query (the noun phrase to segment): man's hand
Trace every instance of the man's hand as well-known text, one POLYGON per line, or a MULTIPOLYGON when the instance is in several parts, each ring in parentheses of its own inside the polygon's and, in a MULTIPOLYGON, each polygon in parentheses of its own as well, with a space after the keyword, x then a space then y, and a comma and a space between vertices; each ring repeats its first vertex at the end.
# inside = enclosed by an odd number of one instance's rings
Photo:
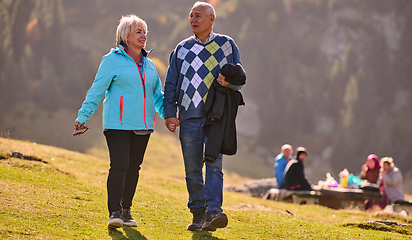
POLYGON ((219 75, 217 79, 218 83, 224 87, 226 87, 230 85, 230 83, 226 81, 225 82, 225 77, 221 74, 219 72, 219 75))
POLYGON ((169 117, 171 118, 166 118, 165 120, 165 124, 169 131, 171 132, 175 132, 176 128, 180 125, 179 120, 175 117, 169 117))

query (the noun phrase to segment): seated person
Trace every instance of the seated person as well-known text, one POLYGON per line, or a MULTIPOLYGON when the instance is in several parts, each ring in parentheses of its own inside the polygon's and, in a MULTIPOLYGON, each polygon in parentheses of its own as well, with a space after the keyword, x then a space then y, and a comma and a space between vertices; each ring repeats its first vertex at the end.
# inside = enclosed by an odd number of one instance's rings
POLYGON ((286 167, 286 166, 290 160, 292 155, 293 155, 293 149, 291 145, 287 144, 286 144, 281 147, 281 152, 275 159, 275 175, 277 182, 278 187, 279 187, 283 184, 284 180, 284 171, 286 167))
POLYGON ((383 169, 382 174, 382 178, 384 186, 384 195, 386 195, 388 205, 389 204, 391 204, 397 201, 404 201, 403 185, 402 184, 403 181, 401 172, 400 171, 397 167, 395 167, 393 162, 393 158, 389 157, 386 157, 381 159, 382 167, 383 169))
POLYGON ((311 186, 307 180, 304 173, 304 163, 306 159, 307 155, 307 153, 306 149, 302 147, 297 147, 296 152, 297 150, 296 159, 289 161, 285 169, 284 178, 284 182, 282 186, 281 187, 282 189, 295 190, 312 190, 311 186))
MULTIPOLYGON (((380 185, 380 168, 381 168, 379 159, 378 158, 375 154, 370 154, 367 158, 367 159, 366 163, 362 166, 361 174, 360 172, 359 178, 368 182, 376 184, 376 183, 380 185)), ((381 206, 380 201, 374 200, 369 200, 369 199, 364 201, 364 206, 366 211, 367 210, 374 208, 376 206, 381 206)))
POLYGON ((375 154, 370 154, 367 158, 367 160, 365 164, 362 167, 361 174, 360 172, 359 178, 363 180, 366 180, 371 183, 377 183, 379 179, 380 171, 381 166, 378 158, 375 154))

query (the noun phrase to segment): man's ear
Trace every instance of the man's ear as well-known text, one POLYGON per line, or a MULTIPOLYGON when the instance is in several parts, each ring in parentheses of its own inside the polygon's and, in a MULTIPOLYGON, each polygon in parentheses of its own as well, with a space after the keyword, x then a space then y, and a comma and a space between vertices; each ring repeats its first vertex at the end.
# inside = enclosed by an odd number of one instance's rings
POLYGON ((215 17, 214 15, 210 15, 212 25, 214 23, 215 17))

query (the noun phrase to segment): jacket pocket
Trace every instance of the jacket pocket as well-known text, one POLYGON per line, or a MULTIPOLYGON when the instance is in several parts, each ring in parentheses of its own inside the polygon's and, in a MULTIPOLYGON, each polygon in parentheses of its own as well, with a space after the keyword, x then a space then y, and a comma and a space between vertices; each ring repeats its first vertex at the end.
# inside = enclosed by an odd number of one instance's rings
POLYGON ((120 103, 119 110, 120 122, 122 126, 123 112, 124 96, 121 96, 120 99, 120 103))

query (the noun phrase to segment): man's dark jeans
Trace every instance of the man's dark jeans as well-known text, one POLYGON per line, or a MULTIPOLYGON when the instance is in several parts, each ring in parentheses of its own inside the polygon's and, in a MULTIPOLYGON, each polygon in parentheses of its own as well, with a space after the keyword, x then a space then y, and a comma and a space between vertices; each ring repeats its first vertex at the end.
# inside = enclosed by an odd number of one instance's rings
POLYGON ((207 140, 203 128, 205 122, 205 118, 191 118, 180 123, 180 137, 185 167, 187 188, 189 195, 188 207, 193 211, 197 209, 205 208, 208 211, 213 211, 222 212, 223 192, 222 154, 213 163, 209 162, 204 163, 204 145, 207 140), (203 172, 202 170, 204 165, 206 165, 205 181, 203 178, 203 172))

